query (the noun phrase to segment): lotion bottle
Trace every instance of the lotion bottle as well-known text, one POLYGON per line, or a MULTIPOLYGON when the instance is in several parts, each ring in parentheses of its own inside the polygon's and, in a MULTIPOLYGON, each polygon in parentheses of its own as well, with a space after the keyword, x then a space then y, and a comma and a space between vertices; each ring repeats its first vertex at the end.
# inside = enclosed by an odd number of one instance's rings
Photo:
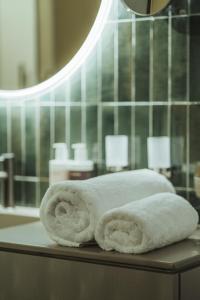
POLYGON ((68 152, 67 145, 64 143, 56 143, 52 146, 55 150, 55 159, 49 161, 49 184, 51 185, 61 181, 64 181, 69 179, 69 172, 67 167, 68 163, 68 152))

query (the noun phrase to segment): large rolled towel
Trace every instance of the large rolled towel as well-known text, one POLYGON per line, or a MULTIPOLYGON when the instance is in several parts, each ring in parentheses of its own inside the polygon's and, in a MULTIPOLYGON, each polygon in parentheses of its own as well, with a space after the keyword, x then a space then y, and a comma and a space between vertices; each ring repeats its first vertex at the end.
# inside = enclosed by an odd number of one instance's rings
POLYGON ((165 246, 184 239, 191 235, 197 227, 198 221, 198 215, 194 208, 183 198, 174 194, 168 193, 164 193, 151 196, 138 201, 135 201, 105 213, 98 223, 95 234, 96 239, 101 248, 108 251, 111 250, 116 250, 122 253, 132 253, 136 254, 148 252, 148 251, 165 246))
POLYGON ((156 173, 150 170, 138 170, 100 176, 95 178, 83 181, 68 181, 60 183, 50 187, 42 200, 40 212, 41 219, 50 237, 60 245, 71 246, 77 247, 81 244, 90 241, 94 239, 94 233, 97 222, 102 215, 109 210, 120 206, 135 200, 143 198, 156 193, 167 192, 175 192, 173 187, 169 181, 163 176, 156 173))

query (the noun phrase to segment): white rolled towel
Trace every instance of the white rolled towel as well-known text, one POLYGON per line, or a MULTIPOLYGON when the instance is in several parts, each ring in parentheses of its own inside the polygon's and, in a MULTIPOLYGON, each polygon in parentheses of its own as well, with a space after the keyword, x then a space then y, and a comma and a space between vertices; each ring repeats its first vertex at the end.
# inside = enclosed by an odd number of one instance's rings
POLYGON ((163 193, 150 196, 141 200, 132 202, 123 206, 109 211, 100 219, 96 228, 95 236, 96 240, 102 249, 109 251, 114 250, 124 253, 131 253, 135 254, 144 253, 157 248, 160 248, 173 243, 184 239, 191 235, 197 227, 198 221, 198 215, 195 209, 186 200, 179 196, 171 193, 163 193))
POLYGON ((83 181, 68 181, 60 183, 50 187, 46 193, 41 203, 40 214, 41 220, 50 237, 60 245, 77 247, 84 243, 88 242, 94 239, 94 233, 97 222, 102 215, 109 210, 120 206, 135 200, 143 198, 156 193, 167 192, 175 193, 173 186, 164 176, 160 175, 153 171, 144 169, 146 170, 130 171, 100 176, 95 178, 83 181))

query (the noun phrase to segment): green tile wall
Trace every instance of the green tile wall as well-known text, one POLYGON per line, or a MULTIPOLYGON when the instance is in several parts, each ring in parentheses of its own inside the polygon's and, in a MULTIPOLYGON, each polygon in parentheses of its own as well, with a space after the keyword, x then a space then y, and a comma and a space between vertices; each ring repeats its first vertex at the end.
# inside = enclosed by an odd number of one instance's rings
POLYGON ((196 164, 200 159, 200 19, 200 5, 199 0, 172 0, 171 5, 158 15, 153 17, 138 17, 127 11, 120 1, 114 0, 109 19, 106 24, 102 35, 97 45, 80 69, 67 81, 59 87, 40 98, 33 98, 26 102, 19 101, 12 104, 1 99, 0 104, 0 153, 13 151, 16 155, 15 166, 16 173, 15 180, 15 197, 17 205, 38 206, 48 186, 48 162, 53 156, 52 146, 54 142, 66 142, 70 148, 73 143, 82 142, 87 142, 89 157, 97 162, 99 174, 105 173, 105 154, 104 139, 107 134, 126 134, 129 138, 129 165, 131 169, 147 168, 147 136, 155 136, 168 135, 171 139, 171 148, 173 171, 172 180, 178 192, 186 197, 194 204, 199 202, 195 197, 193 185, 193 175, 196 164))

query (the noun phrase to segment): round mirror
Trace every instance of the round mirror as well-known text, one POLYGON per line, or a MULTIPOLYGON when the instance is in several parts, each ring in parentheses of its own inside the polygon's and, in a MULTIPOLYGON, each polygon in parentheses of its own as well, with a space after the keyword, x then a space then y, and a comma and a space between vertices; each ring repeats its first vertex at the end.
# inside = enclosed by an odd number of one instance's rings
MULTIPOLYGON (((61 80, 72 73, 83 61, 92 49, 103 29, 103 24, 109 12, 112 0, 66 0, 20 0, 16 1, 10 0, 0 0, 0 95, 14 95, 14 91, 23 90, 23 94, 27 95, 39 89, 43 89, 50 85, 61 80), (34 86, 33 90, 29 89, 34 86)), ((17 94, 22 95, 22 93, 17 94)))
POLYGON ((122 0, 127 7, 135 13, 144 16, 150 16, 155 14, 159 12, 167 6, 171 1, 172 0, 122 0))

